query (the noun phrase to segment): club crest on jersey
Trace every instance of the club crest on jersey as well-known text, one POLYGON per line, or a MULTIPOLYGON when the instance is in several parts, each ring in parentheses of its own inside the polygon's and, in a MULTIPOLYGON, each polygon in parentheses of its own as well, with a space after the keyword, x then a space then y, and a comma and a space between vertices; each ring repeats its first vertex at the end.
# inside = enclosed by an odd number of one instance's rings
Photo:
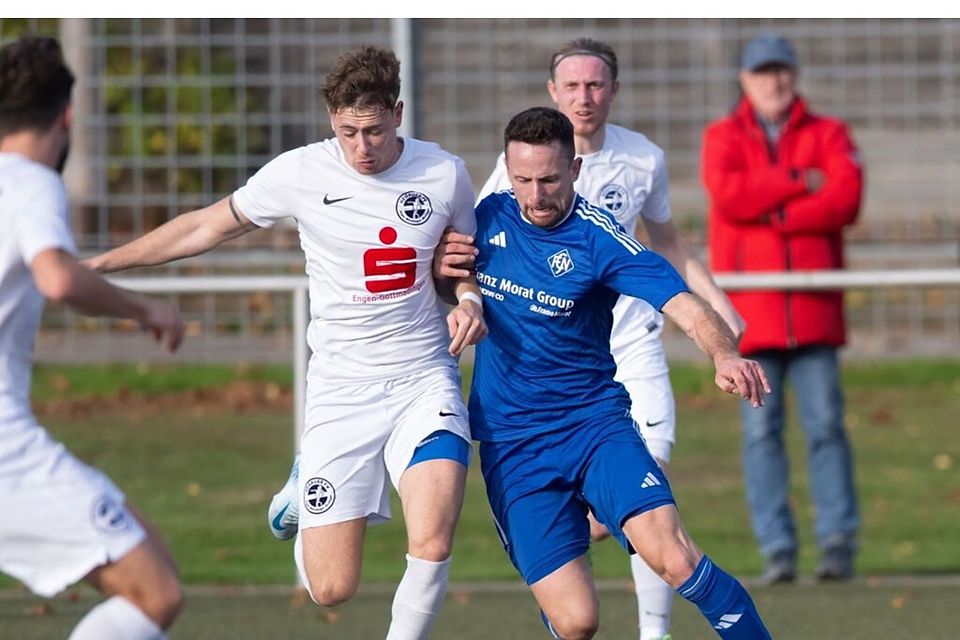
POLYGON ((600 192, 599 199, 600 206, 611 213, 617 214, 629 206, 629 197, 627 191, 619 185, 614 183, 610 183, 603 187, 600 192))
POLYGON ((304 491, 304 503, 307 510, 314 514, 321 514, 329 510, 335 501, 336 495, 333 485, 328 481, 319 477, 314 477, 307 481, 304 491))
POLYGON ((574 264, 570 255, 566 249, 564 249, 559 252, 554 254, 547 258, 547 261, 552 273, 555 277, 559 277, 568 273, 574 269, 574 264))
POLYGON ((396 203, 396 211, 399 218, 406 223, 416 226, 424 224, 430 217, 433 211, 431 201, 425 194, 415 191, 409 191, 400 195, 396 203))
POLYGON ((100 530, 107 533, 117 533, 128 529, 131 525, 130 518, 121 504, 109 496, 100 496, 94 501, 91 517, 95 527, 100 530))

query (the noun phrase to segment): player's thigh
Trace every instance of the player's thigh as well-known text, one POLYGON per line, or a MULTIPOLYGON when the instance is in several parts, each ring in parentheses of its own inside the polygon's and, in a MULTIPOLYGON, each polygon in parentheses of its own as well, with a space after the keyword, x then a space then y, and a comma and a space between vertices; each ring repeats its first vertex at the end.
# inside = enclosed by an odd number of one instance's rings
POLYGON ((437 458, 424 461, 407 468, 401 479, 399 490, 408 537, 408 551, 415 557, 437 562, 446 559, 450 554, 455 527, 462 507, 467 469, 463 463, 453 459, 437 458))
POLYGON ((639 513, 629 518, 623 525, 623 530, 630 543, 643 560, 659 575, 674 588, 679 587, 690 575, 702 556, 702 552, 696 546, 681 522, 676 506, 672 504, 666 504, 656 508, 639 513))
POLYGON ((322 605, 332 606, 348 599, 354 595, 359 584, 365 534, 367 523, 366 519, 361 518, 332 524, 301 529, 295 543, 294 550, 296 564, 303 584, 307 586, 314 601, 322 605))
POLYGON ((629 517, 666 504, 673 504, 674 500, 666 475, 651 455, 630 418, 614 418, 603 424, 585 462, 582 477, 583 494, 594 515, 625 548, 630 548, 622 528, 629 517))
POLYGON ((675 401, 669 376, 666 370, 661 374, 652 375, 644 371, 634 371, 629 368, 622 372, 618 370, 618 376, 623 375, 621 380, 631 397, 631 415, 639 427, 641 433, 651 451, 657 458, 669 461, 672 447, 676 441, 676 416, 675 401))
POLYGON ((535 441, 528 447, 514 443, 482 443, 479 449, 488 498, 498 533, 511 561, 528 584, 533 584, 573 560, 585 554, 589 547, 589 527, 587 521, 587 506, 581 497, 580 488, 557 471, 550 449, 535 441))
POLYGON ((592 636, 599 624, 599 604, 597 592, 586 555, 580 555, 529 586, 538 604, 556 633, 562 637, 579 637, 592 636))
POLYGON ((96 567, 84 579, 106 596, 119 595, 130 601, 159 625, 164 628, 170 625, 182 606, 183 596, 178 577, 178 572, 171 555, 158 531, 135 510, 131 509, 147 534, 145 539, 121 558, 96 567))
POLYGON ((13 475, 0 477, 0 570, 18 579, 39 595, 50 597, 82 579, 99 566, 119 560, 144 541, 148 534, 125 505, 125 496, 106 475, 76 459, 60 445, 44 435, 39 440, 42 451, 33 446, 23 453, 35 463, 13 475))
POLYGON ((313 390, 318 395, 310 401, 312 421, 301 438, 300 469, 298 482, 300 531, 359 519, 375 523, 390 519, 389 486, 384 458, 384 448, 393 426, 387 418, 381 383, 364 385, 329 386, 313 390))
MULTIPOLYGON (((384 449, 384 459, 392 482, 399 492, 401 481, 408 471, 419 450, 432 445, 431 436, 436 436, 440 432, 448 432, 458 437, 468 446, 465 464, 469 464, 472 451, 469 447, 471 439, 467 409, 463 400, 458 370, 449 367, 439 367, 403 378, 391 382, 384 403, 392 428, 384 449)), ((442 442, 456 442, 451 439, 442 442)))

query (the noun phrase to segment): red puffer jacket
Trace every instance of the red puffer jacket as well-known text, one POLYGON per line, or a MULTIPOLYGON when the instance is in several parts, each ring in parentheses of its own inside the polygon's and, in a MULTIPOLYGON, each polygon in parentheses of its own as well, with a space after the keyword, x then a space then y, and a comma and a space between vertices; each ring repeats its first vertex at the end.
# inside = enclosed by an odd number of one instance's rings
MULTIPOLYGON (((800 271, 844 268, 842 228, 854 222, 859 212, 863 180, 859 155, 843 122, 808 112, 804 99, 796 98, 777 145, 771 149, 747 99, 742 99, 732 114, 707 126, 702 149, 702 176, 709 198, 708 236, 711 268, 716 272, 800 271), (824 173, 825 183, 813 193, 807 193, 803 169, 818 168, 824 173)), ((748 325, 740 346, 745 355, 765 349, 781 349, 813 344, 841 345, 846 342, 842 291, 757 291, 729 293, 731 300, 748 325)))

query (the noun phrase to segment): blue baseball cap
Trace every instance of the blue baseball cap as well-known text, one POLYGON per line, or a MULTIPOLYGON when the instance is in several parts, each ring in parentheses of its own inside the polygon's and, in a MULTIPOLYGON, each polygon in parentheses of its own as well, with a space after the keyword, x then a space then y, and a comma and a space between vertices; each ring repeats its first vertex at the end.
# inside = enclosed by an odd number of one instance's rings
POLYGON ((797 65, 795 49, 784 37, 774 33, 761 33, 748 42, 742 51, 741 62, 741 69, 753 71, 765 65, 774 64, 781 64, 795 69, 797 65))

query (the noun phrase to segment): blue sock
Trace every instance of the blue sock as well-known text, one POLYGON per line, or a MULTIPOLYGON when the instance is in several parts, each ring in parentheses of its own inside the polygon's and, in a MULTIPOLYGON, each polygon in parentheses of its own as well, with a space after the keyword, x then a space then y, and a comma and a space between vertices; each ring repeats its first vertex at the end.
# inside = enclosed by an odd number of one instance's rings
POLYGON ((712 563, 705 554, 689 579, 677 589, 678 593, 687 600, 696 605, 721 638, 728 640, 772 640, 760 617, 750 596, 741 584, 734 578, 712 563))

